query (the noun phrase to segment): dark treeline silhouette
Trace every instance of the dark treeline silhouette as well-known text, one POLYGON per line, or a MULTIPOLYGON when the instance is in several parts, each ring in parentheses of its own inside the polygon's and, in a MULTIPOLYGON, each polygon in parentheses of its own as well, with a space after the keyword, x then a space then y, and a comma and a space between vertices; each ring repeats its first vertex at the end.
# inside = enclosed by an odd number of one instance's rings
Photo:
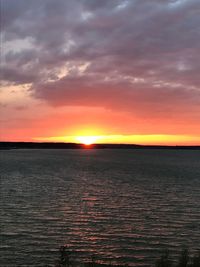
POLYGON ((178 260, 178 262, 173 261, 173 260, 170 256, 170 254, 168 250, 164 253, 156 263, 155 266, 158 267, 200 267, 200 250, 197 255, 190 256, 189 254, 189 250, 187 249, 183 249, 180 254, 178 260))
POLYGON ((146 145, 126 144, 93 144, 89 146, 86 146, 82 144, 72 143, 42 142, 0 142, 0 149, 2 150, 15 149, 79 149, 84 148, 105 149, 179 149, 200 150, 200 146, 168 146, 150 145, 146 145))
MULTIPOLYGON (((152 265, 152 267, 200 267, 200 249, 199 252, 195 254, 197 255, 190 255, 188 249, 183 249, 180 253, 177 260, 172 259, 168 250, 165 251, 157 261, 155 259, 155 264, 152 265)), ((86 263, 73 263, 70 259, 70 254, 66 246, 61 246, 59 251, 60 255, 60 257, 55 266, 56 267, 74 267, 78 266, 91 267, 128 267, 127 263, 123 265, 101 264, 97 262, 96 262, 94 257, 91 257, 91 261, 86 263)))

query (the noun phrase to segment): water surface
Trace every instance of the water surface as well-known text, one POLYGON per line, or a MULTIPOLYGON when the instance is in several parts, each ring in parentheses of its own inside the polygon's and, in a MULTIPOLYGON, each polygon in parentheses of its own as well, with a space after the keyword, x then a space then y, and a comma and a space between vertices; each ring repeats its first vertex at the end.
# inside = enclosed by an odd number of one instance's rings
POLYGON ((168 150, 113 150, 109 149, 101 150, 15 150, 1 151, 1 226, 2 230, 1 247, 1 266, 7 267, 26 266, 53 266, 58 256, 58 248, 64 244, 69 245, 72 259, 87 261, 94 255, 99 262, 107 263, 149 266, 160 254, 163 249, 168 248, 174 253, 180 250, 183 244, 189 246, 191 250, 199 249, 200 231, 200 151, 168 150))

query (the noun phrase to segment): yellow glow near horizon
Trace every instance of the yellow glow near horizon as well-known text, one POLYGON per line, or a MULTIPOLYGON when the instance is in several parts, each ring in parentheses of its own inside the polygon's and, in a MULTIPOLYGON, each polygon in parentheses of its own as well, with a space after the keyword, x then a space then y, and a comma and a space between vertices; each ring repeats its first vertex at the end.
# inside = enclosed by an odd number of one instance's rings
POLYGON ((38 141, 59 142, 66 142, 79 143, 88 145, 96 143, 103 144, 101 143, 123 144, 130 144, 153 145, 195 145, 200 144, 200 136, 177 135, 155 135, 157 134, 149 135, 84 135, 84 134, 80 136, 67 136, 45 137, 41 137, 35 138, 33 139, 38 141))

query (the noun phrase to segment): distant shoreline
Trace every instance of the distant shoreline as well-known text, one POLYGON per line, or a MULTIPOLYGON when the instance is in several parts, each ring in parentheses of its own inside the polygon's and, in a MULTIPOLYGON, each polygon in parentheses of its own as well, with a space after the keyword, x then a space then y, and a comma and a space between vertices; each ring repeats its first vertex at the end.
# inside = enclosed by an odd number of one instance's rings
POLYGON ((200 146, 179 146, 181 145, 176 146, 168 145, 170 146, 160 145, 146 145, 126 144, 93 144, 89 146, 83 145, 84 144, 72 143, 52 142, 6 142, 2 141, 4 142, 0 142, 0 150, 21 149, 88 149, 139 149, 152 149, 183 150, 200 150, 200 146))

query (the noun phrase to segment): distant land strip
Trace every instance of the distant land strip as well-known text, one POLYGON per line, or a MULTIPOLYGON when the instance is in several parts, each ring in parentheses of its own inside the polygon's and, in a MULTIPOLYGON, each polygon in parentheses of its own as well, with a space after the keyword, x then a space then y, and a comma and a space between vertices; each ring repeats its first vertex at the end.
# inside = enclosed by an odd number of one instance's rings
POLYGON ((146 145, 126 144, 95 144, 89 145, 87 146, 83 144, 73 143, 53 142, 6 142, 2 141, 1 143, 0 141, 0 150, 19 149, 87 149, 85 148, 92 149, 168 149, 175 150, 173 149, 186 150, 200 150, 200 146, 179 146, 151 145, 146 145))

